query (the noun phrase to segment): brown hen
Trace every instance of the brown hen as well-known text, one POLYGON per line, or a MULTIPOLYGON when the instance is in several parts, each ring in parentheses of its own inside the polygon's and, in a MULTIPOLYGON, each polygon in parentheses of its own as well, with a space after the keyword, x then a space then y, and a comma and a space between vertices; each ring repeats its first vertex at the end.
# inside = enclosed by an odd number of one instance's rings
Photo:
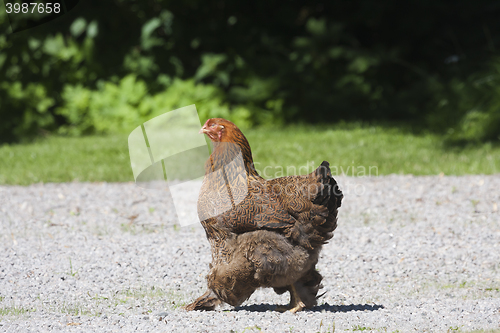
POLYGON ((322 245, 332 238, 337 224, 337 210, 340 206, 343 196, 331 174, 328 162, 324 162, 310 175, 281 177, 271 180, 264 180, 255 170, 249 143, 241 131, 230 121, 218 117, 207 121, 200 131, 208 136, 213 143, 213 151, 205 166, 206 171, 198 202, 198 214, 212 248, 211 272, 207 275, 208 289, 206 293, 187 306, 186 310, 212 310, 223 301, 234 306, 242 304, 258 287, 272 287, 279 294, 289 291, 291 296, 290 305, 279 309, 295 312, 315 306, 322 277, 315 268, 322 245))

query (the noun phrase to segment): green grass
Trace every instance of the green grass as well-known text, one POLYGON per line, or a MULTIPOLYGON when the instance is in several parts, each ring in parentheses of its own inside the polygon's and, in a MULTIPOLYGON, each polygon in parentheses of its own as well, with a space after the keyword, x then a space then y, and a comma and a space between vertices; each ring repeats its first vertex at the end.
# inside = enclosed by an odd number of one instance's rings
POLYGON ((14 306, 10 306, 8 307, 1 307, 0 310, 0 316, 18 316, 26 314, 30 312, 34 312, 36 310, 20 307, 14 306))
POLYGON ((89 307, 79 303, 75 304, 68 304, 64 302, 65 303, 61 304, 59 310, 61 313, 73 316, 97 316, 98 314, 93 312, 89 307))
POLYGON ((268 131, 260 130, 249 132, 247 136, 251 144, 254 155, 254 160, 262 163, 256 167, 263 171, 263 166, 283 166, 286 174, 286 166, 303 166, 309 161, 316 166, 324 160, 328 160, 332 168, 332 173, 353 175, 358 176, 368 175, 371 169, 371 175, 378 171, 378 175, 397 174, 434 175, 442 173, 446 175, 485 174, 492 174, 500 172, 500 147, 489 144, 464 148, 447 148, 444 143, 442 137, 430 134, 416 135, 390 128, 372 127, 344 129, 311 128, 292 127, 279 131, 268 131))
POLYGON ((129 160, 126 135, 107 136, 94 136, 78 138, 52 137, 28 144, 4 145, 0 148, 0 184, 14 184, 25 185, 40 182, 98 181, 120 182, 133 180, 132 173, 129 160))
MULTIPOLYGON (((434 175, 494 174, 500 172, 500 147, 489 144, 478 145, 464 148, 450 148, 445 145, 441 136, 429 134, 417 135, 391 128, 350 126, 352 128, 328 127, 295 126, 282 129, 267 129, 263 128, 246 130, 245 134, 250 142, 257 168, 264 177, 271 178, 289 174, 303 174, 311 171, 324 160, 330 161, 333 174, 346 174, 352 176, 399 174, 434 175)), ((91 136, 79 138, 51 137, 28 144, 0 145, 0 184, 13 184, 26 185, 39 182, 98 181, 118 182, 133 181, 133 177, 128 154, 127 135, 115 135, 111 136, 91 136)))
POLYGON ((173 290, 165 290, 160 287, 148 287, 144 286, 139 288, 129 288, 122 291, 117 295, 119 302, 125 303, 129 301, 142 300, 150 300, 161 299, 165 301, 167 306, 174 309, 182 307, 188 304, 181 292, 173 290))

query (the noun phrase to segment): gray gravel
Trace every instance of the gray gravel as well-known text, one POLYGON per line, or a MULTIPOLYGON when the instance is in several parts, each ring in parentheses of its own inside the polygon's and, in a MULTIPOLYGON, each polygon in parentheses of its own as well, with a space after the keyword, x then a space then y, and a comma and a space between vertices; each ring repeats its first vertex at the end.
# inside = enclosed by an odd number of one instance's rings
POLYGON ((11 332, 81 331, 88 332, 162 331, 169 332, 333 332, 352 331, 395 332, 440 332, 500 328, 500 175, 492 176, 435 177, 392 176, 364 178, 337 177, 346 195, 339 215, 339 226, 332 241, 324 247, 318 268, 323 275, 325 296, 320 299, 320 306, 297 314, 274 312, 275 305, 288 303, 288 295, 277 295, 270 289, 259 290, 239 308, 224 306, 213 312, 186 312, 181 307, 203 293, 211 253, 201 226, 179 227, 168 191, 141 189, 133 184, 85 183, 39 184, 26 187, 0 186, 0 331, 11 332))

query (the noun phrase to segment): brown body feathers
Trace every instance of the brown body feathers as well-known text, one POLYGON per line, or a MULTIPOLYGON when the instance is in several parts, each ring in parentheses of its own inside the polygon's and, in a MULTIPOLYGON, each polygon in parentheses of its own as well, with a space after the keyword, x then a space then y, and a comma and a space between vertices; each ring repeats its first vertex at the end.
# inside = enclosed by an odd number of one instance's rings
POLYGON ((224 119, 208 119, 201 131, 210 137, 215 148, 205 166, 206 172, 198 201, 198 214, 212 248, 212 259, 211 270, 207 277, 208 291, 185 308, 189 310, 210 310, 223 301, 236 307, 246 300, 258 287, 272 287, 278 294, 290 290, 291 298, 289 309, 293 312, 314 306, 322 278, 315 268, 321 248, 332 236, 337 224, 337 211, 341 204, 343 195, 331 175, 328 162, 324 162, 309 175, 283 177, 270 180, 263 179, 255 170, 250 147, 244 135, 234 124, 224 119))

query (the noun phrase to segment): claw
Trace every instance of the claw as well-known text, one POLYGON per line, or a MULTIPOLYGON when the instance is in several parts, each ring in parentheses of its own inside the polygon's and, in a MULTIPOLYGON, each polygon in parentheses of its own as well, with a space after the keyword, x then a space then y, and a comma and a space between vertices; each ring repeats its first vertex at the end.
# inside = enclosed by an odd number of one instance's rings
POLYGON ((305 304, 301 301, 299 301, 296 306, 295 306, 289 310, 291 313, 295 313, 300 311, 304 309, 305 308, 305 304))

